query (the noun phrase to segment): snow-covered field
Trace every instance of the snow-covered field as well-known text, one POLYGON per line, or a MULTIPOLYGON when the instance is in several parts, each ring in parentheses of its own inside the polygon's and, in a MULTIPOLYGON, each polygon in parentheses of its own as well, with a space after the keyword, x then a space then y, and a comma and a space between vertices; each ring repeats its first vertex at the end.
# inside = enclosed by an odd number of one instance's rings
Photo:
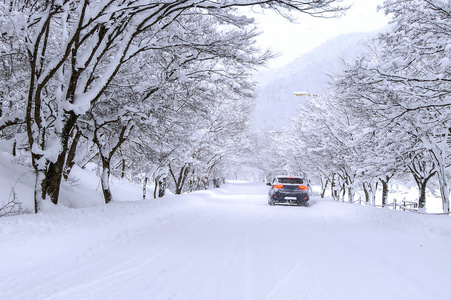
POLYGON ((176 196, 171 195, 155 200, 119 202, 82 208, 53 207, 38 214, 0 218, 0 299, 259 299, 449 299, 449 287, 451 275, 451 262, 449 258, 451 246, 451 219, 446 216, 433 216, 333 202, 329 199, 314 198, 311 207, 268 206, 266 202, 267 187, 262 183, 230 181, 220 189, 176 196))

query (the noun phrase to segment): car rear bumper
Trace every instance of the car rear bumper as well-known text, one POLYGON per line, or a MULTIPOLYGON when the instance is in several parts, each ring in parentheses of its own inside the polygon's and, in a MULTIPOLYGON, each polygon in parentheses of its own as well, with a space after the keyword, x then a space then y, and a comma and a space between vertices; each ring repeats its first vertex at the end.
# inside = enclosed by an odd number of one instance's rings
POLYGON ((275 203, 280 203, 299 204, 304 204, 308 202, 309 200, 309 196, 307 193, 295 194, 276 192, 276 194, 275 192, 271 198, 271 200, 275 203))

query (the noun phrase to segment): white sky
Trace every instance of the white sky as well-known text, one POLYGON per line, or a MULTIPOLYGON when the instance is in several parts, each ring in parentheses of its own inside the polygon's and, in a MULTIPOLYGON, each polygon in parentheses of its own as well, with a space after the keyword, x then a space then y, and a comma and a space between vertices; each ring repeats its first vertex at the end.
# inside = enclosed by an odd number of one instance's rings
POLYGON ((312 50, 326 41, 332 38, 342 34, 354 32, 370 32, 381 28, 387 25, 388 20, 383 11, 377 11, 377 6, 383 4, 384 0, 346 0, 344 3, 353 5, 346 15, 339 19, 333 19, 315 18, 307 15, 303 15, 299 17, 296 24, 291 23, 279 15, 273 12, 266 11, 264 15, 258 13, 254 16, 263 32, 258 40, 263 48, 269 48, 283 55, 273 60, 268 64, 269 68, 276 68, 284 66, 297 57, 312 50))

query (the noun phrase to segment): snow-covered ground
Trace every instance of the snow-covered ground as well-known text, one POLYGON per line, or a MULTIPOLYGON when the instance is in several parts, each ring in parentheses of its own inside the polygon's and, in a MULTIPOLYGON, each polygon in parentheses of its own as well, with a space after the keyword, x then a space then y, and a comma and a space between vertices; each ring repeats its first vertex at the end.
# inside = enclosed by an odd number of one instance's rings
POLYGON ((451 232, 451 218, 444 216, 416 215, 412 213, 333 202, 329 199, 313 198, 311 207, 268 206, 266 200, 267 187, 262 183, 230 181, 223 188, 177 196, 171 195, 155 200, 119 202, 82 208, 54 207, 38 214, 0 218, 0 299, 247 299, 449 299, 451 232))

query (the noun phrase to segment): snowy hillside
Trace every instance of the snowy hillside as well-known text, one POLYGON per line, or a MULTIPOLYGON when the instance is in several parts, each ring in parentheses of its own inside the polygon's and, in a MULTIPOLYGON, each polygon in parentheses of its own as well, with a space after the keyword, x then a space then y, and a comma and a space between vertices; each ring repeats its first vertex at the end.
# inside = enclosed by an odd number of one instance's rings
MULTIPOLYGON (((0 141, 0 188, 2 192, 0 194, 0 207, 14 198, 21 203, 22 209, 30 212, 34 210, 33 197, 35 176, 34 171, 27 161, 14 157, 10 154, 12 146, 10 141, 0 141)), ((76 208, 95 206, 102 205, 104 201, 101 188, 100 180, 97 175, 98 171, 96 165, 92 164, 83 169, 77 166, 75 166, 69 177, 68 181, 63 180, 62 185, 61 195, 59 203, 65 207, 76 208)), ((116 178, 112 178, 112 189, 114 199, 118 201, 133 200, 140 200, 142 197, 142 187, 131 183, 127 180, 120 180, 116 178)), ((25 153, 22 157, 28 157, 29 153, 25 153)), ((154 191, 148 190, 150 196, 154 191)))
POLYGON ((353 33, 337 37, 329 41, 310 52, 301 56, 288 65, 280 69, 263 72, 258 78, 259 84, 254 115, 255 124, 257 128, 268 127, 272 129, 280 129, 289 125, 290 119, 296 115, 299 104, 302 99, 293 95, 294 91, 306 91, 312 94, 324 92, 327 89, 329 80, 328 74, 337 73, 341 65, 341 59, 351 59, 364 51, 368 40, 376 33, 353 33))

